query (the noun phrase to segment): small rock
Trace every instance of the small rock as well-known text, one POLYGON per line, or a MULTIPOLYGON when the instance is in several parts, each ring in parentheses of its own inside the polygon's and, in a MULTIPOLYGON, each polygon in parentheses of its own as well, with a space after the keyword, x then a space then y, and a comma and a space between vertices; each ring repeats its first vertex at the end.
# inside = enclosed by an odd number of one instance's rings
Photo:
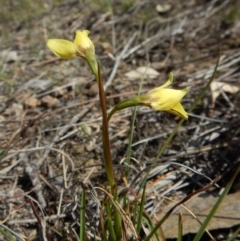
POLYGON ((42 104, 49 106, 47 107, 52 107, 57 105, 59 103, 58 99, 53 97, 49 95, 44 96, 41 100, 42 104))
POLYGON ((4 50, 3 50, 0 55, 1 55, 1 57, 5 62, 9 62, 16 61, 18 60, 18 56, 17 51, 12 51, 8 49, 4 50))
POLYGON ((12 117, 16 117, 14 118, 22 116, 23 112, 23 105, 21 104, 14 103, 8 107, 5 111, 4 114, 12 117))
POLYGON ((112 47, 110 43, 108 42, 104 42, 101 44, 104 50, 104 54, 107 54, 112 52, 112 47))
POLYGON ((53 92, 54 90, 53 95, 56 97, 64 96, 68 92, 67 89, 60 86, 53 86, 53 92))
POLYGON ((35 97, 31 97, 29 98, 25 101, 25 105, 30 107, 34 108, 38 105, 40 101, 36 98, 35 97))
POLYGON ((0 123, 6 121, 6 118, 2 115, 0 115, 0 123))
POLYGON ((96 82, 94 82, 91 86, 88 92, 88 94, 91 98, 92 97, 98 94, 99 90, 98 89, 98 83, 96 82))

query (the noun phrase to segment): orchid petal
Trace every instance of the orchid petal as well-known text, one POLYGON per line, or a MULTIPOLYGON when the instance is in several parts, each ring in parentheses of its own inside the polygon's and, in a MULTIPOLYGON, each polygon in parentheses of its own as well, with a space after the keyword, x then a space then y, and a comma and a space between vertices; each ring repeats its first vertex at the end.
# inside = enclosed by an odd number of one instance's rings
POLYGON ((47 45, 52 52, 57 56, 63 59, 70 59, 76 56, 76 49, 73 43, 67 40, 59 39, 49 39, 47 43, 47 45))

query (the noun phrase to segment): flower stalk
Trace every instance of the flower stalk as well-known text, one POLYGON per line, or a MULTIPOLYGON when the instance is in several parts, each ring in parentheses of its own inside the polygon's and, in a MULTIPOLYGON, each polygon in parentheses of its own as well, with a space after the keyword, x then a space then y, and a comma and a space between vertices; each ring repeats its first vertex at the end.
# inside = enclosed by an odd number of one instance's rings
POLYGON ((108 124, 107 116, 106 97, 105 92, 103 86, 102 80, 100 67, 98 63, 98 77, 99 95, 102 112, 102 133, 103 149, 104 159, 107 177, 109 183, 112 188, 115 186, 114 172, 113 169, 111 152, 111 148, 109 139, 108 124))
MULTIPOLYGON (((102 132, 103 152, 104 156, 105 168, 109 184, 110 184, 115 201, 119 200, 118 199, 115 180, 114 176, 114 172, 112 162, 111 148, 109 139, 108 122, 107 112, 106 101, 106 97, 102 81, 101 72, 100 67, 98 62, 98 77, 99 95, 102 112, 102 132)), ((116 234, 111 237, 116 241, 121 239, 122 233, 122 220, 121 216, 119 212, 116 212, 115 216, 114 217, 114 229, 115 233, 116 234), (112 237, 116 235, 115 239, 112 237)))

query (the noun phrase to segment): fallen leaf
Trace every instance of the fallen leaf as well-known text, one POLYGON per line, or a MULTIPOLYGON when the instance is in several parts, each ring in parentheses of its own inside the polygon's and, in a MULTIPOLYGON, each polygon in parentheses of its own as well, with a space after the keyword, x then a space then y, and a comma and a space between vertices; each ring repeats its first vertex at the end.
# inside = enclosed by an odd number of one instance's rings
POLYGON ((170 4, 164 3, 166 4, 157 4, 156 7, 156 11, 161 14, 168 12, 170 9, 171 11, 172 6, 170 4))
POLYGON ((157 78, 159 76, 159 72, 158 72, 154 69, 149 67, 143 66, 142 67, 138 67, 136 70, 132 70, 126 73, 125 76, 130 79, 133 80, 137 79, 141 79, 144 75, 149 78, 152 79, 157 78))
POLYGON ((213 81, 211 85, 212 97, 212 103, 214 107, 215 103, 215 102, 217 98, 221 93, 221 91, 223 91, 233 94, 239 91, 240 89, 240 87, 235 85, 231 85, 223 82, 214 81, 214 83, 213 81))
POLYGON ((36 79, 32 79, 27 82, 22 85, 21 90, 28 90, 30 88, 36 90, 45 90, 51 86, 52 85, 52 81, 50 80, 36 79))

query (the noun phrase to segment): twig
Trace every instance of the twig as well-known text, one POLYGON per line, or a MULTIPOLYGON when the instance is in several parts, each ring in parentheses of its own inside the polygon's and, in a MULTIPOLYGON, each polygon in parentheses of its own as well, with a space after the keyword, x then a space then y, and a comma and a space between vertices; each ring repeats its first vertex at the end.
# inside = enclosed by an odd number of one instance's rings
POLYGON ((65 126, 65 128, 61 129, 53 139, 50 145, 49 144, 49 149, 45 151, 43 156, 37 163, 38 166, 40 167, 45 160, 49 154, 51 150, 51 149, 55 143, 59 141, 60 137, 71 128, 72 124, 75 124, 81 118, 93 107, 95 103, 91 103, 88 107, 83 110, 78 114, 73 117, 69 124, 70 125, 65 126))
POLYGON ((39 179, 38 170, 39 170, 38 166, 34 164, 31 164, 27 166, 25 170, 29 177, 31 181, 33 186, 37 188, 35 188, 35 193, 39 202, 40 203, 42 208, 45 208, 47 205, 44 197, 42 191, 42 187, 41 183, 39 179))
MULTIPOLYGON (((35 218, 34 219, 14 220, 8 221, 9 226, 10 225, 15 224, 22 224, 35 223, 39 221, 35 218)), ((46 221, 51 220, 49 221, 53 220, 56 220, 61 218, 65 218, 66 216, 66 214, 56 214, 58 215, 53 215, 45 217, 45 218, 46 221)), ((2 225, 1 223, 0 225, 2 225)))
POLYGON ((124 47, 120 54, 121 55, 116 56, 116 59, 115 64, 111 73, 107 81, 104 85, 104 90, 106 90, 111 84, 116 74, 118 68, 122 59, 123 59, 123 57, 127 51, 129 47, 130 46, 137 35, 137 33, 136 31, 130 39, 129 39, 127 43, 124 47))

